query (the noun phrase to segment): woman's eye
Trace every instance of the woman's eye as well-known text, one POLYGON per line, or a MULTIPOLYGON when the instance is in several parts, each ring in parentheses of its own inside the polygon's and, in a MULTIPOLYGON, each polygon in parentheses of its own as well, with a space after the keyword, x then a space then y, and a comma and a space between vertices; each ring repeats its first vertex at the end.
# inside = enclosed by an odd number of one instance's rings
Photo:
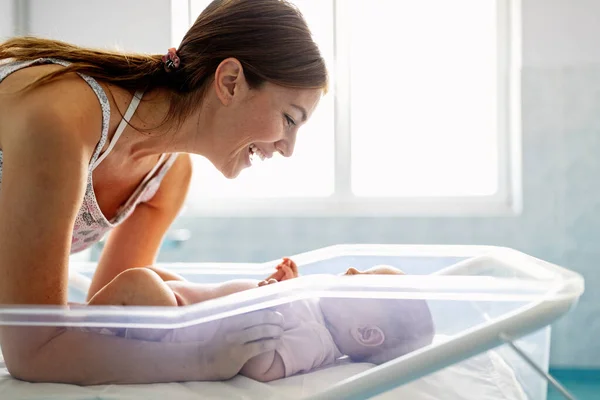
POLYGON ((288 115, 286 113, 285 117, 287 124, 290 126, 296 125, 295 121, 288 115))

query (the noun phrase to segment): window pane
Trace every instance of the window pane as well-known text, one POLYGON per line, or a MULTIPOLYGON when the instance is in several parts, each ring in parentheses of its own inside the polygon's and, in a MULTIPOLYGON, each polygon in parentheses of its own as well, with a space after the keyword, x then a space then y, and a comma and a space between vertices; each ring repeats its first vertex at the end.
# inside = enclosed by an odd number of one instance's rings
MULTIPOLYGON (((228 180, 205 159, 199 156, 193 157, 195 168, 189 201, 200 198, 218 198, 231 197, 235 198, 286 197, 311 197, 328 196, 333 193, 334 181, 334 154, 333 93, 329 92, 321 101, 309 122, 299 130, 294 155, 287 159, 275 154, 272 159, 260 162, 245 170, 234 180, 228 180)), ((330 70, 333 64, 333 9, 331 1, 315 0, 298 0, 293 2, 298 7, 305 17, 330 70)), ((210 2, 193 0, 191 4, 192 22, 199 14, 210 2)))
POLYGON ((497 30, 496 0, 399 0, 392 3, 387 0, 350 1, 352 32, 351 40, 352 188, 357 196, 452 196, 493 195, 497 190, 498 180, 497 113, 497 30))

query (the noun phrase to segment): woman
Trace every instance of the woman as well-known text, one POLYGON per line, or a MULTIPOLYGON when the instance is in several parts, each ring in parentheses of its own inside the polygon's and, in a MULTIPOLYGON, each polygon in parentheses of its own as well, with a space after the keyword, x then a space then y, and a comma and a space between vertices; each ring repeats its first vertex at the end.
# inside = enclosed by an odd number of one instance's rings
MULTIPOLYGON (((252 152, 264 159, 276 152, 291 157, 298 129, 311 115, 328 84, 325 64, 299 11, 280 0, 217 0, 204 10, 184 38, 178 50, 172 49, 165 55, 129 55, 84 49, 59 42, 32 38, 15 38, 0 45, 0 174, 0 304, 67 305, 68 254, 85 249, 111 231, 88 294, 89 299, 123 270, 153 264, 162 238, 181 207, 190 182, 191 164, 186 152, 206 156, 227 178, 234 178, 249 164, 252 152)), ((7 367, 14 377, 26 380, 84 384, 157 382, 226 379, 234 376, 249 358, 273 349, 283 321, 280 315, 266 311, 219 323, 217 339, 208 344, 145 342, 61 328, 0 327, 0 342, 7 367)), ((173 278, 170 273, 154 269, 163 280, 173 278)))

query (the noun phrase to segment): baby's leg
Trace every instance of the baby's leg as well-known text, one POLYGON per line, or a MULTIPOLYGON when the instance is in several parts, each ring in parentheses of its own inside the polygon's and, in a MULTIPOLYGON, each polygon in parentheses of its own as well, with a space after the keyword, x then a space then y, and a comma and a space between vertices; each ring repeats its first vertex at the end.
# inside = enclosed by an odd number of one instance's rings
POLYGON ((177 306, 177 301, 173 292, 157 273, 147 268, 133 268, 124 271, 118 275, 110 282, 95 294, 89 301, 88 305, 125 305, 138 306, 142 305, 147 306, 177 306))
MULTIPOLYGON (((89 301, 87 305, 114 305, 137 306, 177 306, 178 304, 175 296, 173 292, 157 273, 147 268, 133 268, 122 272, 118 275, 108 284, 96 293, 89 301)), ((158 329, 128 329, 127 336, 138 339, 155 341, 163 338, 168 332, 168 330, 158 329)))

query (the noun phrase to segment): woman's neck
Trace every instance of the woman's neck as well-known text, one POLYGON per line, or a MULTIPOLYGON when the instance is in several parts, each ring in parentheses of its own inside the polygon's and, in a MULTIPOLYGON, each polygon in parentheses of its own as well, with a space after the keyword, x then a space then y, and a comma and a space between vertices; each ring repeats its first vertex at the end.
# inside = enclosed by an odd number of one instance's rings
MULTIPOLYGON (((130 120, 130 124, 125 130, 119 140, 123 142, 120 147, 128 156, 134 159, 140 159, 157 154, 181 152, 194 152, 192 143, 196 140, 193 136, 198 136, 197 132, 203 131, 199 125, 201 121, 196 115, 197 122, 192 131, 190 122, 194 117, 187 118, 179 128, 171 121, 165 122, 170 110, 169 95, 166 89, 159 88, 142 94, 142 98, 136 111, 130 120)), ((112 86, 110 90, 113 96, 113 100, 122 116, 130 105, 134 94, 126 90, 112 86)))

